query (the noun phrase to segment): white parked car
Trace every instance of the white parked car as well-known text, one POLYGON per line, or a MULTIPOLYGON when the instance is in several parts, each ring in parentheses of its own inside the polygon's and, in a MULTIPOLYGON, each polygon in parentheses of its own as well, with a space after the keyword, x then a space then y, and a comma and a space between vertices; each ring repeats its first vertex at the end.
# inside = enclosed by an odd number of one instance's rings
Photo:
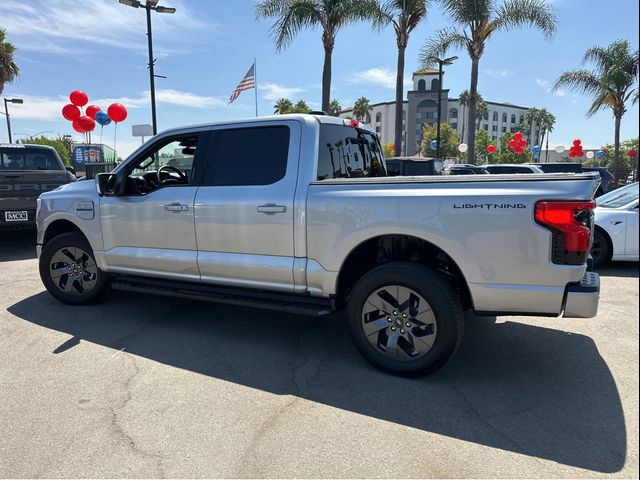
POLYGON ((610 260, 617 261, 639 261, 639 226, 638 222, 639 186, 637 182, 612 191, 596 199, 597 205, 595 212, 595 226, 594 239, 591 252, 595 265, 599 265, 610 260))

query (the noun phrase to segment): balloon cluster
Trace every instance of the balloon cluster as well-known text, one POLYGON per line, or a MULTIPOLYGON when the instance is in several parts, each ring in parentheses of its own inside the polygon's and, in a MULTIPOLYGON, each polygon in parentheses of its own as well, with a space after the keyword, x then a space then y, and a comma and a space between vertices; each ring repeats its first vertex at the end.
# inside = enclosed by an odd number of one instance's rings
POLYGON ((523 139, 523 135, 520 131, 513 134, 513 139, 508 142, 509 147, 515 154, 520 155, 524 153, 524 148, 526 145, 526 140, 523 139))
POLYGON ((486 149, 487 151, 487 153, 491 154, 495 152, 496 150, 496 146, 492 144, 490 145, 488 145, 486 149))
POLYGON ((577 139, 573 140, 573 144, 570 148, 569 157, 572 158, 576 157, 580 158, 584 155, 581 143, 581 140, 577 139))
POLYGON ((83 115, 82 109, 89 101, 87 94, 80 90, 75 90, 70 93, 69 98, 71 103, 65 105, 62 109, 62 114, 65 119, 72 122, 72 126, 75 131, 79 133, 85 133, 93 131, 97 123, 103 126, 110 124, 112 120, 117 123, 125 120, 127 116, 127 110, 122 104, 114 103, 109 106, 106 112, 102 111, 100 107, 96 105, 91 105, 87 106, 83 115))

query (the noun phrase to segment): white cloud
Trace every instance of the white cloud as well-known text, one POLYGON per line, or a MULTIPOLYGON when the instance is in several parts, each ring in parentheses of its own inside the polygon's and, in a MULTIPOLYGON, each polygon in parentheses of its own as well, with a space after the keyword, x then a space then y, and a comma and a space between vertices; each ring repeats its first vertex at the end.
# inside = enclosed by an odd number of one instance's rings
POLYGON ((375 67, 364 71, 353 74, 349 77, 350 83, 380 86, 391 89, 395 89, 396 85, 396 72, 393 71, 387 68, 379 68, 375 67))
POLYGON ((488 75, 495 78, 508 78, 513 76, 515 72, 507 69, 495 70, 488 69, 484 71, 488 75))
POLYGON ((287 98, 293 101, 292 96, 296 94, 301 93, 306 91, 306 89, 301 87, 291 87, 278 84, 274 83, 262 83, 258 85, 258 87, 264 99, 272 101, 276 101, 281 98, 287 98))
POLYGON ((550 82, 547 80, 537 78, 533 81, 535 81, 536 85, 540 86, 540 87, 548 89, 550 86, 550 82))
MULTIPOLYGON (((62 107, 70 101, 64 96, 51 97, 24 95, 15 95, 24 100, 24 104, 11 106, 11 116, 17 119, 52 121, 62 120, 61 111, 62 107)), ((189 108, 227 108, 227 100, 219 97, 197 95, 197 94, 169 89, 157 89, 156 94, 156 104, 174 105, 189 108)), ((129 109, 148 107, 150 103, 150 96, 149 91, 143 91, 137 97, 90 98, 90 104, 95 104, 105 109, 112 103, 121 103, 129 109)))
MULTIPOLYGON (((88 43, 94 51, 96 45, 146 51, 144 16, 144 9, 134 9, 118 3, 116 0, 93 0, 80 3, 76 0, 49 0, 40 2, 36 5, 19 0, 1 0, 0 5, 0 18, 12 41, 20 50, 31 50, 58 53, 75 54, 86 49, 88 43)), ((175 15, 153 14, 154 37, 171 39, 174 43, 176 38, 184 39, 188 35, 190 42, 195 40, 194 30, 205 27, 181 0, 176 0, 171 3, 177 10, 175 15)))
POLYGON ((565 90, 561 89, 557 89, 557 90, 553 92, 556 95, 560 97, 562 97, 566 96, 567 92, 565 90))

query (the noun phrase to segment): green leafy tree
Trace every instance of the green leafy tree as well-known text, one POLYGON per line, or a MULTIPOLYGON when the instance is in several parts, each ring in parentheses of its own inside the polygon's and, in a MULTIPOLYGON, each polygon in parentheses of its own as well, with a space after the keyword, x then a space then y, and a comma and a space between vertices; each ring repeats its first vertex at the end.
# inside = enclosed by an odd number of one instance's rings
POLYGON ((556 120, 555 116, 544 107, 541 111, 540 124, 539 122, 540 127, 541 135, 540 147, 542 147, 546 136, 546 142, 545 161, 548 161, 549 147, 549 137, 554 128, 556 120))
POLYGON ((63 137, 59 135, 57 138, 49 138, 41 135, 37 137, 26 137, 20 140, 19 143, 26 144, 46 145, 54 148, 66 166, 72 166, 72 162, 71 139, 68 137, 63 137))
POLYGON ((478 99, 476 113, 476 131, 479 131, 482 120, 488 120, 489 113, 488 106, 486 102, 478 92, 478 99))
POLYGON ((0 94, 2 94, 5 84, 10 83, 16 80, 19 74, 19 69, 15 61, 14 56, 17 48, 11 43, 6 40, 6 32, 4 29, 0 29, 0 94))
POLYGON ((384 143, 386 144, 382 144, 382 148, 383 154, 385 158, 390 158, 395 156, 394 148, 394 144, 392 143, 384 143))
POLYGON ((338 117, 342 109, 341 104, 335 99, 330 102, 329 109, 327 113, 331 116, 338 117))
POLYGON ((470 96, 469 91, 466 89, 460 93, 459 100, 459 104, 462 108, 461 107, 462 112, 461 119, 462 126, 461 135, 461 140, 464 141, 465 137, 465 126, 466 110, 469 104, 469 100, 470 96))
POLYGON ((330 100, 332 57, 336 35, 341 28, 356 21, 370 19, 373 13, 378 8, 376 0, 264 0, 256 3, 256 17, 261 18, 276 18, 275 22, 271 29, 278 52, 289 45, 299 31, 318 27, 322 28, 322 40, 324 51, 324 61, 322 79, 322 110, 326 112, 330 111, 330 100))
POLYGON ((370 116, 371 106, 369 100, 363 96, 356 100, 353 110, 353 116, 358 120, 366 123, 370 123, 370 116))
POLYGON ((311 109, 306 103, 304 100, 299 100, 292 108, 290 112, 288 113, 308 113, 312 110, 311 109))
POLYGON ((293 106, 292 102, 289 99, 285 98, 282 98, 278 99, 274 106, 274 114, 282 114, 291 113, 293 106))
POLYGON ((431 65, 431 57, 443 55, 451 49, 466 49, 471 59, 471 79, 469 93, 469 111, 467 128, 469 132, 468 145, 468 162, 475 162, 475 127, 478 98, 477 91, 479 64, 487 42, 494 32, 522 27, 528 25, 538 28, 548 37, 552 36, 556 29, 556 19, 550 6, 545 0, 506 0, 500 4, 495 0, 439 0, 445 11, 457 26, 442 29, 436 32, 433 38, 427 42, 421 54, 421 60, 424 65, 431 65))
MULTIPOLYGON (((447 123, 441 123, 440 133, 441 141, 440 155, 442 159, 457 157, 460 155, 458 148, 460 144, 460 138, 456 131, 447 123)), ((424 157, 434 157, 436 152, 430 148, 430 142, 437 139, 437 130, 435 124, 423 123, 423 133, 421 147, 421 152, 424 157)))
POLYGON ((487 158, 487 147, 493 143, 493 140, 489 134, 486 130, 478 130, 476 133, 476 162, 480 164, 485 162, 487 158))
POLYGON ((429 0, 385 0, 380 3, 379 8, 374 16, 374 25, 381 26, 392 25, 396 36, 397 54, 396 88, 395 109, 394 140, 395 145, 402 145, 403 135, 402 131, 405 58, 405 53, 411 33, 420 22, 426 18, 429 0))
POLYGON ((630 43, 626 40, 618 40, 606 47, 595 46, 588 49, 583 58, 583 64, 590 63, 594 66, 593 70, 580 69, 562 73, 554 85, 554 91, 565 87, 593 97, 593 102, 586 115, 589 117, 599 111, 610 107, 614 117, 614 175, 619 181, 621 163, 620 148, 620 128, 622 118, 626 112, 629 103, 635 104, 638 99, 638 81, 639 53, 638 49, 632 51, 630 43))
POLYGON ((531 162, 531 153, 528 143, 524 150, 524 153, 519 155, 515 153, 509 148, 508 143, 514 137, 509 133, 505 133, 498 140, 497 150, 489 156, 490 163, 505 163, 509 164, 516 163, 526 163, 531 162))

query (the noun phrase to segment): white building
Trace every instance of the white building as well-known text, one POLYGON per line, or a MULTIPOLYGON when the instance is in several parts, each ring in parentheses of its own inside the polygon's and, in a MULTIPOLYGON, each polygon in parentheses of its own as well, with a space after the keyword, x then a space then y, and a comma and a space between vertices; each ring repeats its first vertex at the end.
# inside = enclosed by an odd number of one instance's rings
MULTIPOLYGON (((436 124, 438 114, 438 96, 439 90, 438 69, 425 68, 413 73, 413 90, 408 91, 408 99, 403 102, 403 142, 402 155, 412 155, 419 151, 422 138, 422 127, 424 123, 436 124), (405 149, 405 144, 411 148, 405 149)), ((508 103, 499 103, 485 100, 488 107, 488 117, 479 123, 479 129, 487 130, 492 138, 496 141, 505 133, 515 133, 523 120, 528 107, 519 106, 508 103)), ((383 144, 394 142, 395 117, 395 101, 372 104, 371 115, 369 123, 377 132, 383 144)), ((442 120, 449 123, 461 136, 462 142, 468 141, 468 134, 466 130, 466 122, 467 107, 461 107, 457 98, 449 98, 449 90, 444 88, 441 90, 442 100, 442 120)), ((540 138, 540 130, 535 123, 531 126, 530 145, 537 145, 540 138)), ((353 108, 342 110, 340 116, 344 118, 351 117, 353 108)))

